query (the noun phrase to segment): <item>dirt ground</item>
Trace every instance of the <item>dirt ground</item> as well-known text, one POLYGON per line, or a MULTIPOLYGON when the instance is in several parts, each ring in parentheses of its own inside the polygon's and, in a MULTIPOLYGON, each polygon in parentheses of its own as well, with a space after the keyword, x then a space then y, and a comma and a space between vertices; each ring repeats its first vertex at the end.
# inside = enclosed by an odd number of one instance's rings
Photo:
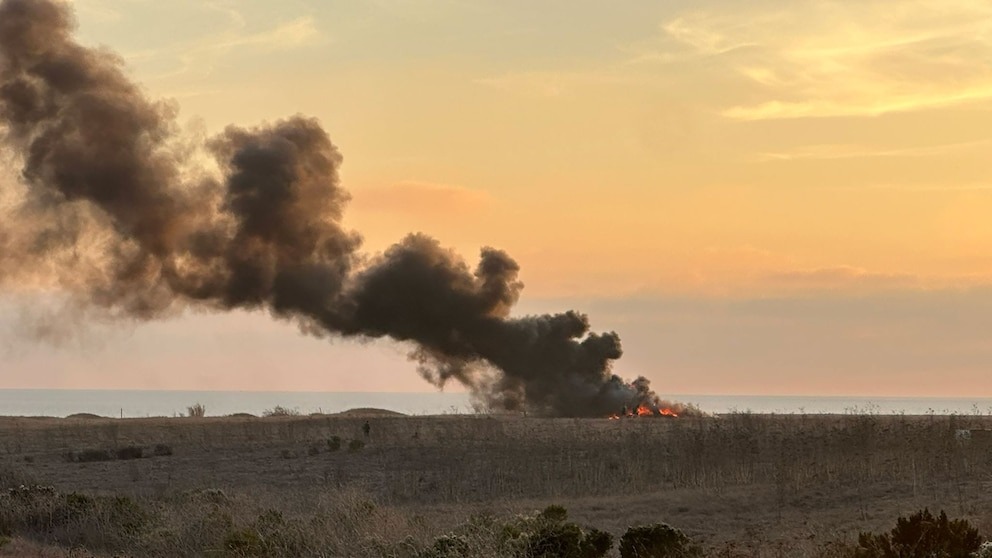
POLYGON ((155 498, 204 487, 249 495, 258 502, 279 502, 288 513, 304 510, 314 494, 356 490, 384 506, 422 517, 442 531, 477 513, 505 514, 532 511, 554 503, 566 506, 572 520, 620 534, 630 525, 664 522, 676 526, 715 553, 733 547, 754 556, 804 556, 830 542, 855 540, 858 531, 891 529, 897 517, 925 507, 972 520, 988 536, 992 530, 992 416, 891 416, 869 415, 789 416, 738 414, 702 418, 554 419, 514 416, 385 417, 371 411, 333 416, 116 419, 0 418, 0 462, 61 490, 155 498), (114 452, 129 446, 140 446, 146 458, 79 463, 79 453, 91 450, 114 452), (973 431, 966 440, 959 431, 973 431))

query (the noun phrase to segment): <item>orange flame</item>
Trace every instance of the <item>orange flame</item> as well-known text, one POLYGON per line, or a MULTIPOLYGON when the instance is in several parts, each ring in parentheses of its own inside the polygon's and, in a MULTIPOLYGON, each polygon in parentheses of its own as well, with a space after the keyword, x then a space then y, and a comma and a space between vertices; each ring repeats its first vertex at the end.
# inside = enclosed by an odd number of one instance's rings
POLYGON ((610 420, 617 420, 622 418, 643 417, 648 416, 675 417, 680 416, 673 409, 666 407, 655 409, 646 405, 642 404, 637 407, 638 408, 625 410, 624 413, 618 414, 613 414, 607 417, 610 420))

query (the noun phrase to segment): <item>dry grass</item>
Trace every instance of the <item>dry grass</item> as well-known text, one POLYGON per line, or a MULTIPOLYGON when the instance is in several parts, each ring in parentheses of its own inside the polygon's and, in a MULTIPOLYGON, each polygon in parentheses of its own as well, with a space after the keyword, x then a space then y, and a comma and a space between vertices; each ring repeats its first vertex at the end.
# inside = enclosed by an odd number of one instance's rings
POLYGON ((503 517, 557 503, 567 506, 573 520, 621 535, 626 526, 667 521, 704 544, 712 556, 840 556, 837 545, 853 541, 858 531, 890 529, 896 517, 926 506, 972 520, 985 533, 992 534, 992 438, 979 435, 962 444, 953 435, 961 428, 992 429, 992 418, 981 416, 772 416, 736 414, 713 418, 600 420, 478 416, 394 417, 363 413, 354 415, 151 419, 50 419, 0 418, 0 456, 7 471, 28 470, 38 481, 68 492, 128 495, 155 508, 160 536, 173 536, 183 555, 197 555, 217 540, 209 531, 210 513, 218 504, 191 497, 206 488, 223 490, 223 509, 234 526, 251 524, 265 510, 277 510, 288 520, 305 522, 313 556, 317 549, 338 549, 335 555, 378 556, 388 544, 422 545, 482 512, 503 517), (76 463, 65 460, 67 452, 142 446, 147 456, 157 444, 171 447, 173 454, 123 461, 76 463), (364 441, 365 447, 349 452, 350 440, 364 441), (361 428, 367 419, 372 429, 367 439, 361 428), (338 437, 340 449, 327 442, 338 437))

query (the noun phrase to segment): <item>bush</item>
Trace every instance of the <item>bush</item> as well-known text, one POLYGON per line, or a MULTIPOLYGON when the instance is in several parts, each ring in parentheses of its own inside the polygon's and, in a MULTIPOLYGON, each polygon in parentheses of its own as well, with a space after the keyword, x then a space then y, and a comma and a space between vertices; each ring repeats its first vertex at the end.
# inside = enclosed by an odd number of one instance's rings
POLYGON ((463 536, 457 535, 443 535, 435 540, 431 547, 419 554, 419 558, 469 558, 472 557, 471 546, 467 539, 463 536))
POLYGON ((144 452, 142 447, 134 446, 127 446, 118 449, 116 453, 118 459, 122 460, 139 459, 143 457, 144 452))
POLYGON ((338 436, 333 436, 326 440, 328 450, 332 452, 340 450, 342 446, 342 439, 338 436))
POLYGON ((597 558, 604 557, 612 547, 614 542, 614 538, 612 534, 592 528, 586 533, 585 538, 581 546, 581 558, 597 558))
POLYGON ((702 550, 691 543, 690 539, 679 530, 666 524, 653 524, 655 525, 629 528, 620 541, 620 558, 693 558, 702 556, 702 550))
POLYGON ((193 418, 201 418, 205 417, 205 406, 198 402, 192 405, 187 407, 187 416, 193 418))
POLYGON ((291 409, 280 406, 275 406, 274 408, 263 411, 262 416, 267 417, 299 416, 300 412, 295 409, 291 409))
POLYGON ((982 540, 976 529, 965 520, 948 520, 946 513, 943 511, 935 518, 927 508, 908 517, 899 517, 895 526, 891 532, 877 535, 869 533, 860 533, 856 553, 856 558, 969 558, 982 547, 982 540))
POLYGON ((524 517, 503 527, 503 534, 510 539, 510 546, 517 546, 519 550, 517 554, 522 558, 603 558, 612 546, 614 538, 608 533, 593 529, 586 531, 576 524, 567 521, 567 510, 559 505, 550 505, 533 517, 524 517))
POLYGON ((156 444, 153 449, 153 456, 172 456, 173 452, 172 448, 168 445, 164 444, 156 444))

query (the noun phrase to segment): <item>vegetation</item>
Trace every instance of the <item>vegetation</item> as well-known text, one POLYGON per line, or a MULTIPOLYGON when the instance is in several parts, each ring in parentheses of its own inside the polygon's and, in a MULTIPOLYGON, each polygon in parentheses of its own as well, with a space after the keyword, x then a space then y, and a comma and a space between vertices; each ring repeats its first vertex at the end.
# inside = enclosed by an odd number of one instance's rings
POLYGON ((198 402, 192 405, 187 407, 187 416, 193 418, 202 418, 206 416, 206 410, 205 406, 198 402))
POLYGON ((666 524, 656 524, 652 525, 630 528, 622 537, 620 543, 620 558, 702 558, 702 552, 698 546, 693 545, 689 538, 680 531, 666 524))
POLYGON ((840 558, 913 557, 902 543, 905 533, 933 533, 927 556, 991 556, 975 537, 992 529, 992 497, 983 487, 992 474, 990 416, 767 416, 745 414, 674 420, 587 420, 502 417, 393 417, 343 416, 211 417, 201 421, 169 419, 0 419, 0 532, 14 556, 32 544, 84 548, 100 556, 334 556, 412 558, 513 558, 675 556, 840 558), (955 517, 925 511, 892 522, 901 514, 922 508, 946 510, 955 517), (376 443, 364 443, 362 426, 372 420, 376 443), (967 441, 955 435, 961 429, 973 430, 967 441))
POLYGON ((292 409, 280 406, 277 405, 271 409, 263 410, 262 417, 292 417, 301 416, 300 410, 292 409))
POLYGON ((978 530, 965 520, 949 520, 943 509, 938 516, 934 517, 927 508, 906 517, 899 517, 895 527, 888 533, 881 534, 861 533, 859 537, 859 547, 856 553, 857 558, 972 558, 982 545, 982 537, 978 535, 978 530))

